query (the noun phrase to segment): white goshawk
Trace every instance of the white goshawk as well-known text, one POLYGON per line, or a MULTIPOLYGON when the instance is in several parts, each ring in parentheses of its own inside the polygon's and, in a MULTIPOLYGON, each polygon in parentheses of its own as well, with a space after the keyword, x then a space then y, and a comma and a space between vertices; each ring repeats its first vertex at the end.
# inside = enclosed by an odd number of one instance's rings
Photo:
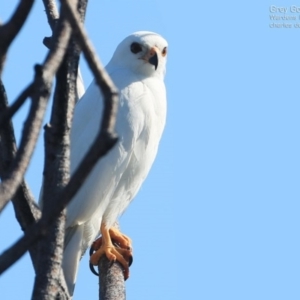
MULTIPOLYGON (((101 255, 105 254, 109 260, 117 260, 123 265, 125 278, 129 276, 128 263, 125 257, 127 251, 131 251, 131 243, 130 239, 111 226, 123 212, 137 193, 146 177, 154 161, 165 124, 166 116, 166 95, 164 79, 166 69, 167 43, 165 39, 153 32, 140 31, 132 34, 126 38, 119 44, 106 68, 113 81, 119 90, 120 99, 116 124, 116 129, 119 139, 117 143, 109 153, 98 162, 76 195, 67 208, 66 237, 63 265, 64 273, 70 294, 73 294, 80 258, 100 232, 102 236, 100 248, 91 257, 91 263, 96 265, 101 255), (112 239, 121 247, 117 249, 112 243, 112 239)), ((103 97, 96 83, 92 82, 86 92, 76 106, 71 133, 71 175, 75 170, 95 138, 98 131, 103 109, 103 97)))

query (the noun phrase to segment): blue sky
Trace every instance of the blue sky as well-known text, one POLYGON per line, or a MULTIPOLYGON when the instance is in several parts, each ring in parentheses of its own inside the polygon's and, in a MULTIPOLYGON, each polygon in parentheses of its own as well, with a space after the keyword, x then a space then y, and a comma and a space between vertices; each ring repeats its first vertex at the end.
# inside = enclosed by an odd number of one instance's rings
MULTIPOLYGON (((179 299, 232 300, 299 299, 300 264, 299 221, 300 197, 299 88, 300 77, 299 68, 300 28, 297 28, 300 12, 290 12, 294 2, 284 1, 263 1, 241 2, 234 1, 202 3, 190 0, 173 2, 169 1, 90 1, 86 19, 87 29, 101 59, 105 65, 120 41, 132 32, 139 30, 150 30, 162 34, 169 42, 169 52, 166 81, 168 96, 168 115, 167 124, 157 159, 149 176, 135 200, 121 218, 121 229, 133 239, 134 257, 130 279, 126 282, 127 299, 179 299), (287 8, 286 16, 295 16, 296 20, 270 20, 270 14, 282 17, 283 13, 270 11, 271 5, 287 8), (270 28, 274 24, 291 24, 291 28, 270 28)), ((11 102, 33 77, 33 64, 44 60, 46 50, 42 44, 43 37, 50 34, 42 4, 38 0, 24 28, 13 45, 8 58, 3 78, 11 102)), ((0 278, 1 299, 30 299, 34 274, 28 254, 0 278)), ((83 257, 74 299, 97 299, 97 278, 91 274, 87 266, 88 258, 83 257)), ((0 217, 0 252, 22 235, 10 206, 0 217)), ((26 177, 34 194, 37 199, 41 182, 43 151, 41 139, 26 177)), ((0 18, 6 21, 18 1, 12 0, 0 5, 0 18)), ((26 108, 13 119, 18 136, 26 113, 26 108)), ((86 87, 92 79, 92 74, 83 62, 81 66, 86 87)))

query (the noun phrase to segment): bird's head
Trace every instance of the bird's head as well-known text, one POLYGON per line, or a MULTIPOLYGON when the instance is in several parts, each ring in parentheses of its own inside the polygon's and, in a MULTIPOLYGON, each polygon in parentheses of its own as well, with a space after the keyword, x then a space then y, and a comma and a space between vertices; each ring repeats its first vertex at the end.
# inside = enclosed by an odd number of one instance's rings
POLYGON ((116 67, 124 67, 136 73, 146 77, 151 76, 164 77, 165 73, 166 65, 166 61, 168 49, 168 45, 165 39, 159 35, 153 32, 140 31, 132 34, 126 38, 120 43, 115 51, 113 56, 109 64, 112 64, 116 67))

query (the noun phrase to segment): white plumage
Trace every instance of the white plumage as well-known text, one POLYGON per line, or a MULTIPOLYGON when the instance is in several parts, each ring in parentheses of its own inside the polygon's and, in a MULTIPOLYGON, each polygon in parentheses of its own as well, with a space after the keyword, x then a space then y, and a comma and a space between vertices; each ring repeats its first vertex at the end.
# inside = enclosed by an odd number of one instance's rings
MULTIPOLYGON (((79 261, 84 252, 91 244, 99 232, 101 223, 109 229, 135 196, 146 177, 156 156, 159 142, 164 128, 166 116, 166 95, 164 81, 167 43, 159 34, 141 31, 133 34, 126 38, 120 43, 106 69, 119 90, 120 94, 120 102, 117 116, 116 129, 119 139, 118 143, 106 156, 99 161, 81 188, 67 208, 66 235, 66 240, 63 264, 63 268, 70 294, 73 292, 79 261)), ((71 174, 75 170, 96 136, 98 130, 103 108, 103 100, 97 84, 93 81, 86 92, 76 106, 71 134, 71 174)))

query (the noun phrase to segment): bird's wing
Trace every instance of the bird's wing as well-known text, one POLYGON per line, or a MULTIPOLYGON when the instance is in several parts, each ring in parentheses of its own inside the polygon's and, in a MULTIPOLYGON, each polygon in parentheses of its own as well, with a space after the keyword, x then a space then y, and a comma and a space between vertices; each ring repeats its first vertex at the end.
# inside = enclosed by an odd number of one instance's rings
MULTIPOLYGON (((126 137, 125 129, 130 123, 132 135, 124 144, 128 153, 127 158, 124 162, 125 166, 122 171, 117 182, 105 215, 106 223, 111 224, 119 215, 123 213, 126 208, 137 193, 140 187, 150 170, 156 155, 158 146, 165 122, 166 105, 165 107, 166 98, 164 85, 163 83, 158 91, 154 91, 142 80, 131 80, 134 82, 121 90, 121 104, 120 110, 124 113, 124 109, 128 109, 128 112, 125 114, 127 119, 123 119, 124 125, 121 121, 117 123, 117 132, 123 132, 126 137), (126 98, 128 107, 122 103, 126 98)), ((122 86, 122 82, 118 82, 118 86, 122 86)))
MULTIPOLYGON (((122 89, 120 96, 120 104, 119 113, 117 119, 117 132, 119 136, 119 140, 116 146, 103 158, 97 163, 94 169, 70 204, 68 205, 67 212, 65 247, 63 263, 63 267, 69 290, 72 293, 76 277, 79 261, 81 257, 98 233, 104 210, 109 204, 111 197, 118 185, 134 154, 133 148, 140 135, 142 129, 133 127, 132 121, 132 117, 129 113, 128 98, 134 99, 135 92, 122 89)), ((71 138, 71 174, 75 169, 89 148, 95 138, 98 131, 102 112, 102 97, 95 83, 92 83, 83 97, 78 103, 75 110, 71 138)), ((118 73, 116 80, 121 77, 118 73)))
POLYGON ((75 107, 71 132, 71 175, 77 167, 94 140, 98 132, 103 109, 102 96, 99 91, 95 86, 93 81, 86 92, 80 100, 75 107))
POLYGON ((77 103, 79 99, 81 99, 85 92, 85 88, 84 83, 80 69, 81 68, 78 68, 78 72, 76 84, 76 93, 77 101, 76 101, 77 103))
POLYGON ((70 227, 66 230, 65 243, 64 253, 62 262, 62 266, 64 273, 65 278, 68 288, 70 295, 72 295, 74 290, 78 269, 80 258, 82 257, 82 253, 81 249, 82 241, 84 230, 84 226, 73 226, 75 227, 70 227))
MULTIPOLYGON (((119 136, 119 140, 116 146, 104 157, 98 162, 85 182, 67 208, 67 221, 66 226, 69 227, 82 224, 86 222, 93 216, 100 218, 108 204, 116 186, 128 164, 134 143, 142 129, 134 127, 128 116, 129 112, 128 101, 123 97, 133 97, 134 92, 131 91, 120 95, 120 105, 117 120, 117 133, 119 136)), ((102 97, 96 84, 92 83, 83 97, 77 104, 75 109, 71 135, 71 173, 73 173, 94 140, 98 132, 103 109, 103 102, 102 97)), ((116 80, 123 80, 125 74, 115 74, 116 80)))

